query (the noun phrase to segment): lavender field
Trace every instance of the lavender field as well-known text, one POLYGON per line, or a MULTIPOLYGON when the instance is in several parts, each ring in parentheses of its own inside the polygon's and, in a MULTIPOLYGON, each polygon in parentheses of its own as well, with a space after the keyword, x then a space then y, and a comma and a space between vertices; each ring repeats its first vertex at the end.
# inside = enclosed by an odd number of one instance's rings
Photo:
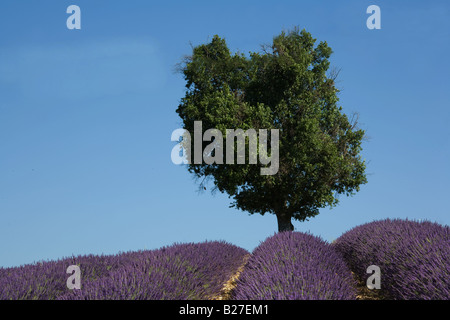
POLYGON ((333 244, 335 248, 347 262, 352 271, 360 278, 366 276, 366 267, 372 265, 377 265, 382 271, 382 293, 390 299, 413 300, 450 300, 450 227, 427 221, 422 222, 394 219, 379 220, 356 227, 344 234, 333 244))
POLYGON ((243 249, 222 241, 199 243, 177 244, 156 250, 130 252, 106 256, 81 256, 23 266, 15 268, 0 269, 0 299, 40 299, 77 300, 81 299, 98 300, 162 300, 207 299, 219 292, 223 284, 235 271, 240 266, 247 251, 243 249), (68 265, 79 265, 81 272, 81 289, 69 290, 66 285, 66 281, 69 276, 66 272, 68 265))
POLYGON ((330 245, 321 239, 309 234, 297 232, 282 232, 268 238, 254 250, 251 257, 238 281, 233 295, 234 299, 243 300, 339 300, 350 300, 356 298, 356 284, 350 271, 344 261, 330 245))
POLYGON ((72 257, 9 268, 0 268, 0 300, 203 300, 223 298, 224 284, 230 285, 229 279, 238 276, 231 284, 232 289, 225 299, 247 300, 357 300, 357 285, 369 276, 366 272, 367 266, 376 265, 381 268, 382 297, 389 299, 412 300, 450 300, 450 228, 436 223, 386 219, 358 226, 345 233, 331 244, 311 234, 299 232, 281 232, 267 238, 251 253, 239 247, 224 241, 208 241, 201 243, 176 244, 158 249, 122 253, 115 255, 91 255, 72 257), (68 289, 66 281, 70 275, 65 272, 69 265, 78 265, 81 271, 81 289, 68 289))

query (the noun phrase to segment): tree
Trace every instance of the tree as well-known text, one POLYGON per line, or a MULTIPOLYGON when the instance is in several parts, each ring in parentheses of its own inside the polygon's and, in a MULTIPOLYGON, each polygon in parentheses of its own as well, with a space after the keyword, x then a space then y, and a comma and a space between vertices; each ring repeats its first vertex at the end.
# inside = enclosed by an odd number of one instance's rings
MULTIPOLYGON (((261 175, 259 169, 263 164, 224 164, 188 163, 188 170, 202 180, 201 185, 211 177, 215 188, 233 198, 231 206, 250 213, 276 214, 279 231, 294 230, 291 219, 303 221, 318 214, 320 208, 337 206, 339 194, 352 195, 360 189, 360 185, 366 183, 365 164, 360 155, 364 131, 357 127, 357 118, 349 119, 338 104, 338 90, 335 86, 335 74, 327 74, 330 64, 329 60, 332 50, 325 41, 316 45, 310 33, 296 28, 273 38, 273 43, 262 47, 261 52, 251 53, 247 56, 240 53, 231 54, 225 40, 216 35, 209 43, 193 47, 193 54, 185 58, 180 69, 186 81, 186 92, 177 109, 186 130, 192 132, 195 121, 202 121, 203 128, 217 128, 226 136, 226 129, 279 129, 279 171, 274 175, 261 175)), ((210 142, 203 142, 205 147, 210 142)))

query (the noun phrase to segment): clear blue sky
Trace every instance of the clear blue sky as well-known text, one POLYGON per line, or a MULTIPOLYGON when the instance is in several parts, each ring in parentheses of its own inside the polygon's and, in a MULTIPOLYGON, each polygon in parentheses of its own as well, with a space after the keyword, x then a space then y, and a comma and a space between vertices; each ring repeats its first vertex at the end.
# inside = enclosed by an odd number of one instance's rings
POLYGON ((175 111, 184 93, 184 79, 173 71, 176 63, 196 45, 207 42, 215 34, 224 37, 232 51, 256 51, 283 30, 298 26, 307 30, 319 41, 326 41, 334 51, 331 64, 341 69, 339 80, 340 102, 346 112, 359 111, 361 124, 371 139, 364 143, 363 157, 368 161, 368 182, 353 198, 342 197, 338 208, 322 209, 320 215, 307 222, 293 222, 297 231, 308 231, 330 242, 355 225, 383 218, 427 219, 450 225, 448 204, 450 173, 450 62, 450 2, 446 1, 264 1, 64 1, 24 1, 2 0, 0 6, 0 266, 6 267, 81 254, 113 254, 122 251, 157 248, 177 242, 198 242, 206 240, 225 240, 250 251, 278 229, 274 215, 253 215, 229 208, 229 199, 225 194, 198 193, 198 186, 184 167, 174 165, 169 156, 175 143, 170 141, 170 135, 181 123, 175 111), (80 6, 82 14, 81 30, 68 30, 66 8, 72 4, 80 6), (368 30, 366 8, 373 3, 381 7, 381 30, 368 30))

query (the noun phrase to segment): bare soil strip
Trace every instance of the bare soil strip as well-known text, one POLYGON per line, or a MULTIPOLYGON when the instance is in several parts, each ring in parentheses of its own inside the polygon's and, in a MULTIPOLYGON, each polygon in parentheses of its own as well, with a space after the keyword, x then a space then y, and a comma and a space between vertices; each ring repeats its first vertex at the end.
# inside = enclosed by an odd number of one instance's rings
POLYGON ((222 289, 220 293, 217 295, 210 298, 209 300, 229 300, 231 297, 232 290, 236 287, 236 282, 243 270, 251 254, 247 254, 243 259, 243 263, 238 269, 236 273, 232 275, 232 277, 224 284, 222 289))
POLYGON ((357 285, 356 290, 357 288, 357 293, 356 300, 383 300, 388 299, 382 295, 381 291, 376 289, 372 289, 372 290, 367 287, 366 282, 362 280, 355 276, 356 275, 352 272, 353 275, 357 281, 357 285))
POLYGON ((356 298, 356 300, 382 300, 382 299, 377 292, 376 288, 372 290, 368 289, 366 285, 364 284, 360 284, 357 286, 357 290, 358 292, 356 298))

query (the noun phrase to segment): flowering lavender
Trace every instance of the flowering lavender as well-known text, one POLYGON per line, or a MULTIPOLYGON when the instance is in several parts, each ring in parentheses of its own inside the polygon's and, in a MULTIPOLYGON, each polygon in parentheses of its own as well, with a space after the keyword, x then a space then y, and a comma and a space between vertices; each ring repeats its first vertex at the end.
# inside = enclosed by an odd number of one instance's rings
POLYGON ((68 265, 79 265, 84 279, 94 279, 106 276, 111 269, 118 268, 123 261, 113 256, 103 256, 87 255, 83 256, 65 258, 57 261, 48 261, 25 265, 19 267, 5 268, 0 268, 0 300, 46 300, 53 299, 63 292, 67 291, 66 281, 69 276, 66 272, 68 265))
POLYGON ((282 300, 310 300, 341 299, 356 299, 355 284, 351 273, 341 258, 328 243, 318 237, 304 233, 287 231, 278 233, 262 242, 254 251, 242 273, 237 281, 237 285, 233 293, 233 299, 240 300, 254 299, 267 300, 271 299, 282 300))
POLYGON ((381 290, 391 299, 421 300, 450 299, 450 226, 444 226, 428 221, 421 222, 408 220, 394 219, 387 219, 363 224, 350 230, 337 239, 333 245, 346 261, 351 269, 362 279, 368 276, 365 269, 371 265, 377 265, 381 270, 381 290))
POLYGON ((211 242, 178 244, 153 250, 130 252, 107 256, 83 256, 75 257, 12 268, 0 269, 0 299, 59 299, 63 300, 82 299, 118 299, 122 300, 139 299, 206 299, 218 293, 223 285, 242 263, 244 256, 249 253, 243 249, 222 241, 211 242), (79 265, 81 270, 81 290, 69 290, 66 286, 66 280, 70 275, 66 274, 66 268, 73 264, 79 265))

